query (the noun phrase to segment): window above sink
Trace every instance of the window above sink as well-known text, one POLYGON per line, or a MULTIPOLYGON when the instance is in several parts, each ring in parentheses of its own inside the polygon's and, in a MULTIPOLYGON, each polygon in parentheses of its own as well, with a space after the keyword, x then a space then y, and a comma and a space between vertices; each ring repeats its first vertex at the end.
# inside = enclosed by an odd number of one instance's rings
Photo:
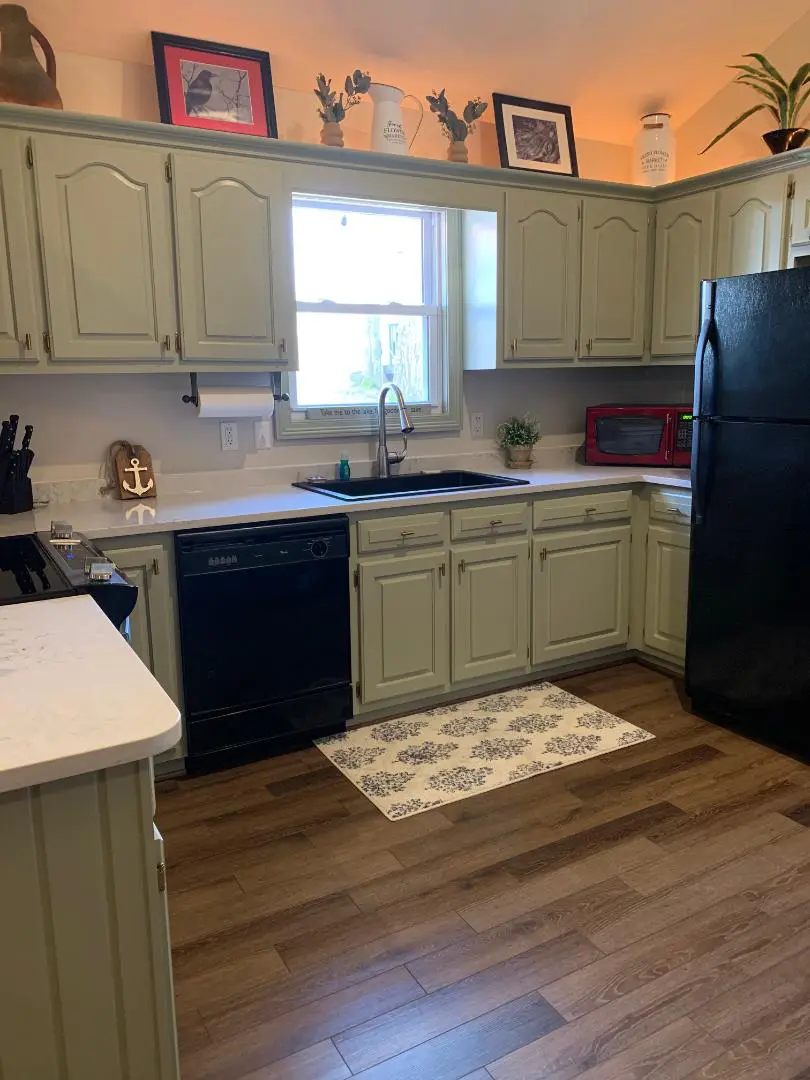
POLYGON ((377 400, 381 386, 393 380, 401 387, 417 431, 454 430, 460 426, 462 361, 460 335, 461 278, 460 211, 442 208, 294 193, 292 209, 299 371, 287 377, 290 402, 275 413, 279 438, 372 434, 377 428, 377 400))

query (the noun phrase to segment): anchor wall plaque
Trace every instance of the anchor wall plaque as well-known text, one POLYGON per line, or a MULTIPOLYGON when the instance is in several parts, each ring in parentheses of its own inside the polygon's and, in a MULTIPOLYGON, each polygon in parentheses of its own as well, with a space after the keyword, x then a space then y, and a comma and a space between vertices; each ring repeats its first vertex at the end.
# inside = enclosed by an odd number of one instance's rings
POLYGON ((150 453, 142 446, 136 444, 122 443, 114 454, 114 473, 118 487, 119 497, 123 500, 154 498, 157 494, 156 481, 150 453))

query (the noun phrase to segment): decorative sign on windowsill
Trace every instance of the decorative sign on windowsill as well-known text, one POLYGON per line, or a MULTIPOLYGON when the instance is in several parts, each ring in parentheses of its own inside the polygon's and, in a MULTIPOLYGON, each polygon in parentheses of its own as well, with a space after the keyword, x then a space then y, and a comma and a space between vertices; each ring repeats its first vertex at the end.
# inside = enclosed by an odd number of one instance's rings
MULTIPOLYGON (((376 421, 378 417, 378 408, 374 405, 359 405, 355 406, 343 406, 312 408, 306 410, 307 419, 336 419, 349 418, 372 419, 376 421)), ((432 414, 434 410, 428 405, 409 406, 408 410, 411 416, 427 416, 432 414)), ((385 407, 386 419, 398 416, 398 411, 396 407, 385 407)))

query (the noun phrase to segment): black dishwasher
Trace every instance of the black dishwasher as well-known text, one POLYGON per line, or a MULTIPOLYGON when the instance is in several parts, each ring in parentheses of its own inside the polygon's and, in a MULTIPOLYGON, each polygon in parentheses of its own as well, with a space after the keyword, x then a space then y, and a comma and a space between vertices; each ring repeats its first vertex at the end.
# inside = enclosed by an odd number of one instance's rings
POLYGON ((199 530, 176 534, 176 546, 183 680, 187 733, 187 766, 192 770, 217 768, 250 757, 272 756, 309 743, 313 738, 341 731, 352 714, 350 642, 349 520, 343 515, 304 521, 199 530))

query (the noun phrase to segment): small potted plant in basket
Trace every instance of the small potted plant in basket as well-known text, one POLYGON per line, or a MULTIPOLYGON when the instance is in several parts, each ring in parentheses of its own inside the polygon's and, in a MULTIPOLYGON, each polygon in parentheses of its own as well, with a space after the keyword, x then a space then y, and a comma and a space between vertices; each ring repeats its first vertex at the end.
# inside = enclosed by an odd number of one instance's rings
POLYGON ((344 87, 346 97, 344 102, 344 91, 339 94, 331 87, 331 79, 327 80, 323 73, 319 73, 316 78, 316 87, 314 92, 320 104, 318 113, 323 123, 321 134, 321 142, 325 145, 342 147, 344 143, 340 123, 345 117, 347 111, 361 102, 362 96, 367 93, 371 82, 370 74, 356 69, 352 74, 346 76, 344 87))
POLYGON ((497 431, 498 444, 500 448, 506 451, 506 464, 508 468, 521 469, 528 468, 532 462, 532 450, 540 438, 539 428, 535 419, 529 416, 521 418, 512 416, 498 426, 497 431))

